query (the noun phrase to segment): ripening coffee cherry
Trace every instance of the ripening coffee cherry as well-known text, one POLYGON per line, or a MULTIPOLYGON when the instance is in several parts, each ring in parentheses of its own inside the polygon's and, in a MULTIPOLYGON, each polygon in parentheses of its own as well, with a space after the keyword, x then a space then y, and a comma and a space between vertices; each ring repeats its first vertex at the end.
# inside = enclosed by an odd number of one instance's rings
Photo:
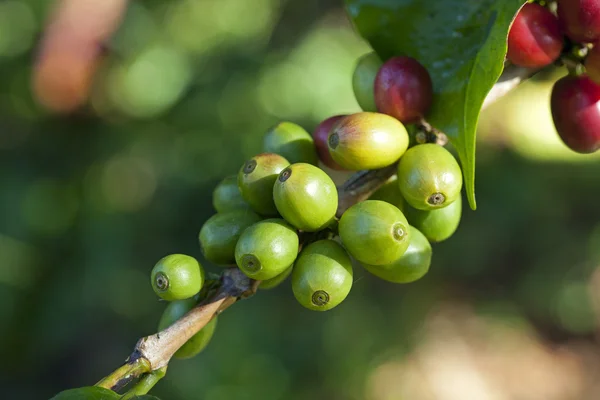
POLYGON ((399 210, 404 212, 405 206, 405 201, 400 192, 399 186, 396 175, 391 178, 382 186, 369 197, 370 200, 379 200, 387 202, 397 207, 399 210))
POLYGON ((235 248, 238 240, 243 231, 247 228, 261 220, 260 216, 249 210, 235 210, 229 212, 217 214, 208 219, 202 227, 199 234, 199 240, 201 249, 204 256, 207 260, 219 265, 230 265, 235 264, 235 248))
POLYGON ((404 212, 409 224, 416 228, 431 242, 441 242, 447 239, 453 235, 457 229, 460 223, 462 211, 462 198, 460 195, 456 200, 448 206, 443 208, 426 211, 417 209, 407 206, 404 212))
POLYGON ((317 127, 313 133, 315 144, 319 158, 323 164, 332 169, 337 170, 345 170, 340 165, 335 162, 329 152, 328 141, 329 134, 334 124, 346 116, 347 115, 337 115, 324 120, 317 127))
POLYGON ((283 170, 275 183, 273 191, 274 200, 278 211, 284 219, 298 229, 307 232, 314 232, 324 229, 334 219, 338 204, 338 194, 336 186, 330 177, 322 170, 312 165, 304 163, 298 163, 291 165, 283 170))
POLYGON ((267 153, 275 153, 280 155, 287 159, 290 163, 307 163, 315 165, 319 162, 314 141, 310 134, 303 127, 291 122, 280 122, 269 130, 264 137, 263 144, 263 150, 267 153))
POLYGON ((508 39, 508 50, 507 57, 509 61, 518 66, 534 68, 540 68, 548 65, 552 63, 560 56, 563 46, 563 36, 558 19, 548 8, 535 3, 529 3, 524 5, 516 17, 509 32, 508 39))
POLYGON ((243 209, 250 210, 251 208, 249 204, 243 199, 239 188, 237 175, 233 175, 225 178, 214 189, 212 198, 214 207, 218 213, 222 213, 234 210, 243 209))
POLYGON ((432 255, 432 248, 426 237, 418 230, 410 226, 411 237, 409 246, 405 253, 397 260, 389 264, 378 266, 363 264, 366 270, 378 277, 384 280, 395 283, 410 283, 422 278, 428 271, 430 267, 432 255))
POLYGON ((390 263, 398 259, 406 251, 410 240, 409 225, 403 213, 396 207, 386 202, 375 200, 367 200, 351 206, 342 216, 339 222, 339 235, 345 247, 354 258, 363 263, 374 265, 381 265, 390 263))
POLYGON ((557 7, 558 17, 563 31, 569 38, 576 42, 584 43, 597 41, 600 37, 600 0, 557 0, 558 8, 557 7))
POLYGON ((280 172, 291 164, 286 159, 278 154, 270 153, 264 153, 256 156, 247 161, 240 170, 238 176, 238 185, 245 201, 249 203, 253 210, 262 215, 267 216, 277 216, 277 210, 273 198, 273 186, 280 172))
POLYGON ((296 262, 292 275, 292 289, 295 297, 301 305, 311 310, 320 311, 330 310, 340 304, 348 295, 351 289, 353 281, 353 273, 351 259, 341 245, 332 240, 320 240, 309 245, 302 250, 296 262))
POLYGON ((588 77, 584 75, 579 77, 573 76, 566 76, 556 82, 553 88, 551 98, 551 109, 555 127, 559 135, 565 144, 574 151, 581 153, 592 153, 600 149, 600 85, 596 84, 588 77))
POLYGON ((589 78, 597 84, 600 84, 600 45, 596 45, 595 47, 590 50, 585 62, 586 73, 589 78))
POLYGON ((329 151, 334 161, 344 168, 350 170, 376 169, 385 167, 394 163, 404 154, 408 147, 409 139, 407 131, 403 124, 396 119, 385 114, 366 112, 362 112, 345 117, 333 126, 328 139, 329 151))
POLYGON ((291 266, 288 268, 282 273, 278 275, 273 278, 267 280, 261 281, 260 286, 259 284, 259 289, 268 289, 266 290, 272 289, 278 286, 282 283, 291 275, 293 268, 293 266, 291 266))
POLYGON ((181 254, 173 254, 160 259, 151 272, 151 284, 156 294, 163 299, 169 301, 180 300, 189 298, 197 294, 202 288, 204 281, 204 272, 202 267, 195 258, 181 254))
POLYGON ((374 95, 374 84, 377 73, 382 65, 382 61, 375 52, 371 52, 360 57, 357 63, 354 71, 352 80, 354 93, 357 101, 363 111, 373 112, 377 111, 374 95))
MULTIPOLYGON (((174 355, 175 358, 182 359, 188 359, 198 354, 207 346, 213 335, 216 328, 217 320, 216 315, 212 320, 186 342, 174 355)), ((171 302, 167 307, 163 313, 158 325, 158 330, 161 331, 167 328, 186 314, 196 305, 195 299, 188 299, 171 302)))
POLYGON ((375 100, 378 112, 390 115, 404 123, 413 123, 426 114, 431 107, 433 95, 433 85, 428 70, 412 57, 400 56, 389 59, 383 64, 378 73, 375 82, 375 100))
POLYGON ((410 148, 401 159, 398 166, 398 180, 401 193, 408 204, 415 208, 423 210, 429 210, 448 206, 459 197, 462 186, 462 175, 461 170, 456 160, 450 152, 443 147, 436 144, 422 144, 410 148))
POLYGON ((299 239, 295 229, 282 219, 267 219, 255 224, 244 231, 238 241, 235 252, 236 262, 241 271, 249 277, 256 280, 267 280, 273 278, 282 273, 292 265, 297 256, 299 247, 299 239))

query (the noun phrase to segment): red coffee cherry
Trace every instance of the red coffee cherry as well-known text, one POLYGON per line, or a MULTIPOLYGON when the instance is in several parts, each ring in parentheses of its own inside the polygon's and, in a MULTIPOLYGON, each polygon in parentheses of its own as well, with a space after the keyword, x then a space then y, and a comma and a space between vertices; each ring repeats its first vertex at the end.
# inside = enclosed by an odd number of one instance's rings
POLYGON ((383 64, 376 77, 375 84, 375 101, 379 111, 392 116, 404 123, 411 123, 416 121, 427 113, 432 103, 433 91, 431 78, 427 70, 416 60, 410 57, 401 56, 392 58, 383 64))
POLYGON ((328 137, 332 127, 341 119, 347 115, 337 115, 326 119, 319 124, 313 133, 313 137, 319 158, 323 164, 332 169, 341 171, 345 169, 335 162, 331 156, 328 147, 328 137))
POLYGON ((550 10, 538 4, 532 3, 527 3, 520 11, 514 21, 509 33, 508 40, 508 50, 507 57, 513 64, 524 67, 538 68, 546 66, 552 63, 560 56, 563 46, 563 36, 558 19, 554 15, 550 10))
POLYGON ((588 76, 567 76, 561 79, 554 85, 551 97, 551 107, 554 123, 559 135, 566 145, 573 150, 580 153, 592 153, 600 149, 600 86, 592 81, 588 76))
POLYGON ((557 0, 558 8, 558 17, 563 30, 568 37, 576 42, 594 42, 600 38, 600 0, 557 0))

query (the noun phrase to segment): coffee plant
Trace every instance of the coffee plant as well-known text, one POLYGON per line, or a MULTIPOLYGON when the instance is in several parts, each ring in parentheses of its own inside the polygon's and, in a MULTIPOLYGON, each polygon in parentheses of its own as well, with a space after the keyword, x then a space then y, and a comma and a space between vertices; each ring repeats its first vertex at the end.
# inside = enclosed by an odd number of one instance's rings
POLYGON ((370 43, 374 51, 358 59, 353 76, 348 76, 363 112, 347 115, 335 115, 323 121, 312 134, 292 121, 283 121, 265 131, 262 153, 248 159, 214 188, 212 200, 216 213, 199 228, 199 245, 205 259, 224 268, 219 275, 206 273, 198 261, 189 255, 171 254, 158 261, 150 273, 150 283, 157 296, 170 302, 157 325, 159 333, 140 339, 126 363, 91 387, 68 390, 57 395, 55 399, 108 399, 153 398, 145 394, 165 375, 170 358, 191 358, 201 352, 218 331, 217 316, 239 300, 249 298, 261 290, 289 284, 300 306, 323 312, 341 306, 353 287, 353 268, 362 268, 387 282, 408 284, 424 277, 432 265, 433 244, 449 239, 460 225, 463 190, 471 208, 475 210, 475 134, 480 110, 550 64, 567 67, 568 75, 555 84, 550 101, 556 130, 566 145, 576 152, 591 153, 600 149, 600 48, 593 47, 600 36, 600 0, 568 0, 529 2, 518 0, 346 0, 347 11, 358 32, 370 43), (323 167, 357 172, 338 187, 323 167))

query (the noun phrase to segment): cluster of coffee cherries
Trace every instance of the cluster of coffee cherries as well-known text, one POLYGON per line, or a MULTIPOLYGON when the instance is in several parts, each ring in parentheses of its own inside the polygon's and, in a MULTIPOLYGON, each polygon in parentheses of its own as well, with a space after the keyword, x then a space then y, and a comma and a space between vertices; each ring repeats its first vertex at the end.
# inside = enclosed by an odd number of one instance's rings
POLYGON ((558 0, 554 2, 527 3, 519 12, 509 32, 507 58, 513 64, 524 67, 539 68, 552 64, 560 58, 568 64, 569 74, 556 82, 553 88, 551 98, 551 110, 556 129, 564 143, 574 151, 581 153, 592 153, 600 149, 600 0, 558 0))

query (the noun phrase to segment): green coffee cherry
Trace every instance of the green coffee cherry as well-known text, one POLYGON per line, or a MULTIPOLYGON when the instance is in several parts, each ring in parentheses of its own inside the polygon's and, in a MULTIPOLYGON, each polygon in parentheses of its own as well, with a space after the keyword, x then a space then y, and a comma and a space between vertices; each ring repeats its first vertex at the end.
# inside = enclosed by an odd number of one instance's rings
POLYGON ((354 71, 352 80, 354 92, 357 102, 364 111, 376 112, 377 110, 374 97, 374 85, 376 76, 383 63, 379 57, 375 52, 371 52, 360 57, 357 63, 354 71))
POLYGON ((217 185, 213 192, 213 206, 218 213, 222 213, 239 209, 251 209, 250 205, 243 199, 239 188, 237 175, 233 175, 225 178, 217 185))
POLYGON ((347 296, 351 289, 353 281, 353 273, 351 259, 341 245, 332 240, 320 240, 309 245, 302 250, 296 262, 292 275, 292 287, 294 295, 300 304, 309 309, 317 311, 325 311, 333 308, 340 304, 347 296))
POLYGON ((282 273, 293 263, 297 256, 299 247, 299 239, 295 229, 282 219, 268 219, 257 223, 246 229, 239 238, 235 251, 236 262, 241 271, 251 278, 257 280, 267 280, 273 278, 282 273))
POLYGON ((277 154, 271 153, 264 153, 256 156, 247 161, 240 170, 238 176, 238 185, 245 201, 258 213, 265 216, 277 216, 277 211, 273 198, 273 186, 280 172, 291 164, 285 158, 277 154))
POLYGON ((329 151, 334 161, 344 168, 351 170, 378 169, 391 165, 399 159, 406 151, 408 147, 409 139, 407 131, 403 124, 393 117, 384 114, 368 112, 363 112, 346 116, 332 127, 328 139, 329 151))
POLYGON ((423 233, 430 242, 441 242, 452 236, 458 228, 461 219, 462 209, 462 199, 460 195, 456 200, 448 206, 440 209, 431 210, 427 211, 423 210, 418 210, 411 207, 406 207, 405 214, 409 223, 423 233))
POLYGON ((398 167, 398 180, 401 193, 408 204, 415 208, 423 210, 429 210, 446 207, 459 197, 463 182, 461 169, 452 154, 442 146, 430 143, 415 146, 408 150, 400 160, 398 167))
MULTIPOLYGON (((188 340, 174 355, 175 358, 182 359, 190 358, 198 354, 207 346, 213 335, 216 328, 217 321, 217 317, 215 317, 197 333, 188 340)), ((187 299, 173 302, 169 304, 163 313, 159 322, 158 329, 160 331, 164 330, 182 317, 196 305, 195 299, 187 299)))
POLYGON ((397 176, 394 176, 389 180, 369 197, 370 200, 379 200, 387 202, 397 207, 399 210, 404 212, 405 206, 405 201, 400 192, 399 185, 398 186, 397 176))
POLYGON ((263 146, 264 151, 268 153, 275 153, 280 155, 287 159, 290 163, 308 163, 314 165, 318 164, 318 158, 313 138, 305 129, 295 123, 287 122, 281 122, 269 130, 264 137, 263 146))
POLYGON ((272 289, 278 286, 285 281, 292 272, 293 268, 293 266, 291 266, 288 268, 282 273, 270 279, 262 281, 260 284, 259 288, 262 289, 272 289))
POLYGON ((204 280, 204 272, 202 267, 195 258, 181 254, 172 254, 161 259, 154 267, 151 274, 151 284, 156 294, 163 299, 169 301, 180 300, 189 298, 197 294, 203 286, 204 280))
POLYGON ((208 260, 219 265, 230 265, 235 264, 235 247, 240 236, 245 229, 261 220, 260 216, 249 210, 235 210, 229 212, 217 214, 208 219, 202 227, 199 234, 199 240, 203 255, 208 260))
POLYGON ((378 277, 387 281, 395 283, 408 283, 413 282, 423 277, 428 271, 430 267, 432 255, 432 248, 426 237, 418 230, 411 226, 410 231, 411 237, 409 246, 405 253, 397 260, 389 264, 377 266, 363 264, 366 270, 378 277))
POLYGON ((312 232, 321 230, 327 226, 335 216, 338 204, 338 195, 336 186, 330 177, 323 171, 317 167, 303 162, 291 165, 283 170, 275 183, 273 191, 274 200, 278 211, 284 219, 298 229, 303 231, 312 232))
POLYGON ((396 207, 386 202, 375 200, 368 200, 352 206, 343 214, 339 222, 339 234, 344 245, 350 254, 356 259, 362 263, 373 265, 384 265, 399 259, 408 247, 410 240, 409 224, 401 211, 396 207))

